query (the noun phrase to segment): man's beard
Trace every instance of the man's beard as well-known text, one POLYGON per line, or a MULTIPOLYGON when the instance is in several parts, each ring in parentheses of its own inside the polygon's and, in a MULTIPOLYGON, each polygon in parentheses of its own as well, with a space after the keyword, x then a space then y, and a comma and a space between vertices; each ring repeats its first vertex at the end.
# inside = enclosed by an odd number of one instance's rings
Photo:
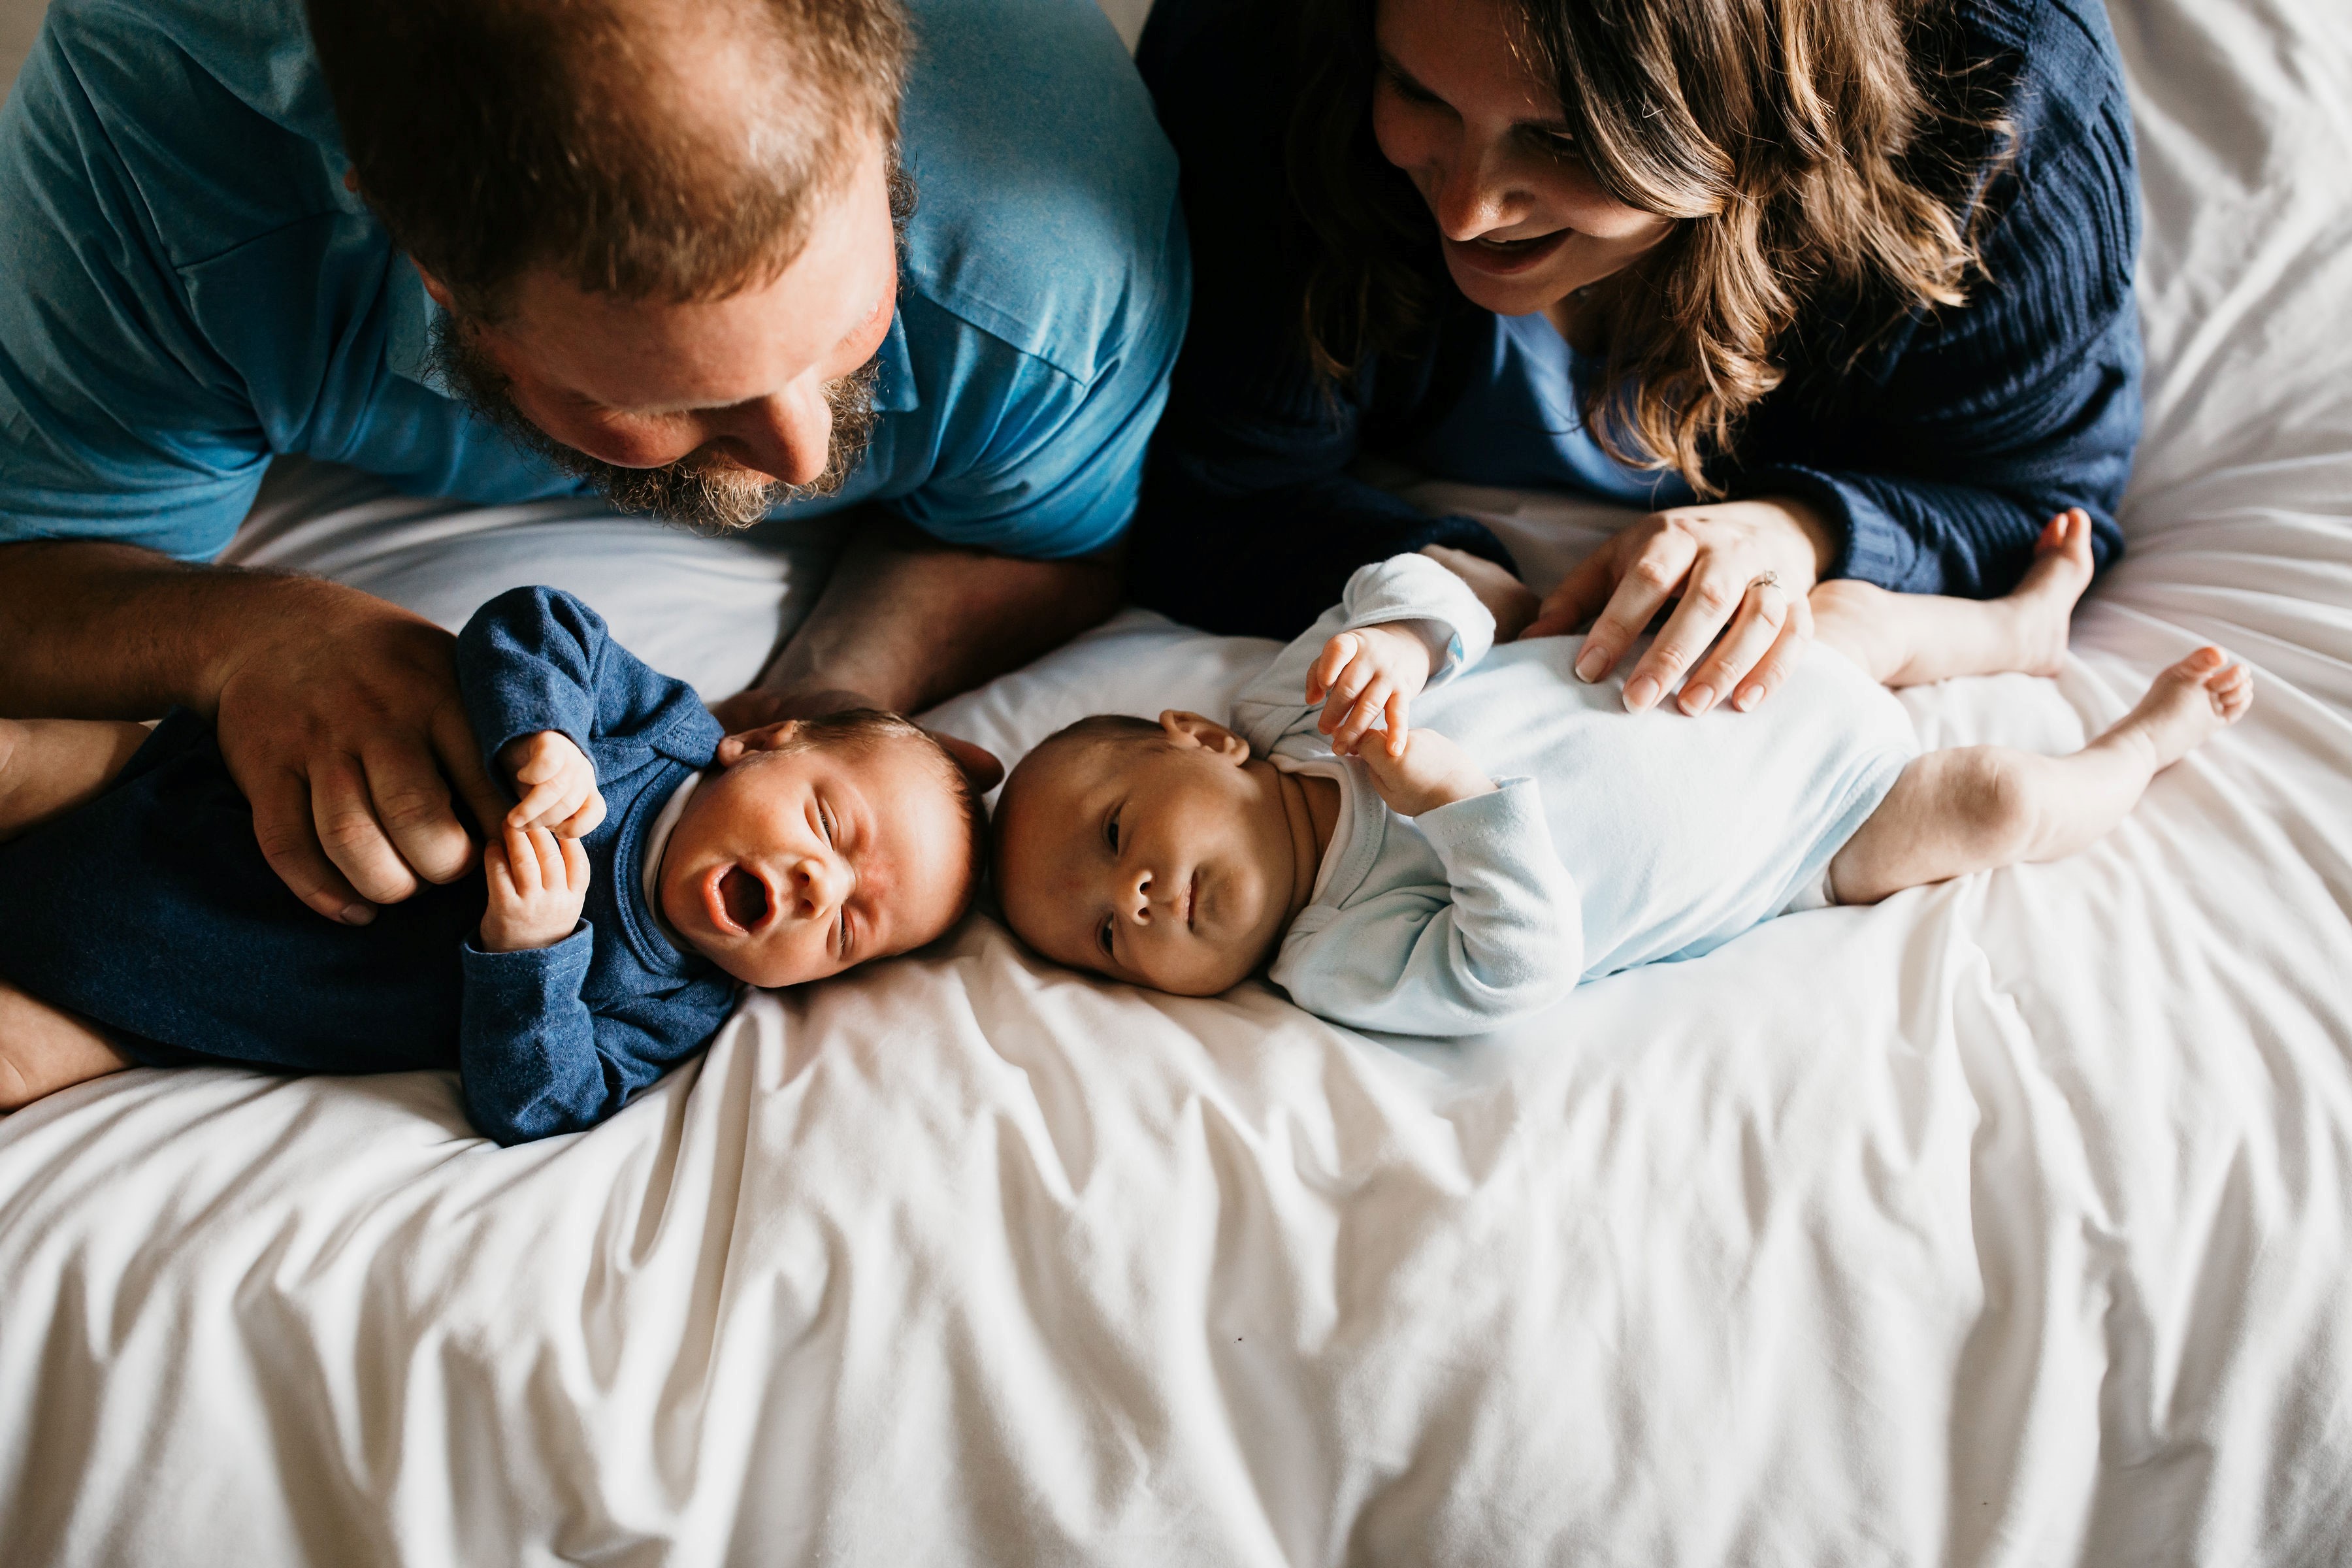
POLYGON ((700 450, 668 464, 641 469, 605 463, 553 438, 525 416, 513 400, 510 383, 456 320, 445 314, 435 321, 428 363, 469 407, 518 444, 595 485, 614 506, 713 534, 739 530, 761 521, 778 505, 835 495, 866 454, 877 419, 872 404, 879 374, 878 355, 856 371, 824 384, 832 423, 826 465, 818 477, 803 484, 790 484, 700 450))

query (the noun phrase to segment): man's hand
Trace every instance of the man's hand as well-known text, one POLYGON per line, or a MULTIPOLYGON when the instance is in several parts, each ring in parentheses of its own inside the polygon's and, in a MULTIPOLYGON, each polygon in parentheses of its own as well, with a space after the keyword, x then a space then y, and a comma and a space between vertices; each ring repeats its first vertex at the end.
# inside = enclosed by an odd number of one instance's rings
POLYGON ((593 763, 569 737, 560 731, 549 731, 515 738, 502 748, 498 759, 520 801, 503 819, 509 828, 544 827, 563 838, 583 839, 604 820, 607 808, 598 788, 593 763))
POLYGON ((430 623, 358 590, 287 574, 184 564, 136 547, 80 539, 0 543, 0 710, 26 716, 149 719, 183 705, 213 721, 228 770, 253 806, 257 839, 274 869, 306 903, 327 917, 364 923, 374 912, 363 900, 400 900, 425 880, 447 882, 470 868, 474 846, 451 806, 452 785, 480 824, 496 825, 506 805, 485 768, 463 710, 454 674, 454 638, 430 623))
POLYGON ((479 930, 479 948, 485 952, 508 952, 549 947, 568 938, 578 926, 592 873, 585 850, 576 837, 560 837, 544 827, 521 828, 509 826, 485 847, 483 859, 489 895, 479 930))
POLYGON ((1491 561, 1452 547, 1433 544, 1423 547, 1419 552, 1444 566, 1465 583, 1490 613, 1495 622, 1494 640, 1497 645, 1516 640, 1537 616, 1541 603, 1535 592, 1507 569, 1491 561))
POLYGON ((1795 666, 1813 631, 1806 596, 1836 548, 1828 526, 1809 505, 1780 499, 1696 505, 1654 513, 1627 527, 1570 571, 1548 598, 1526 637, 1569 633, 1589 617, 1593 621, 1575 671, 1586 682, 1602 679, 1670 600, 1680 603, 1626 681, 1624 699, 1628 710, 1645 710, 1681 682, 1680 710, 1696 715, 1727 698, 1743 712, 1766 699, 1795 666))
POLYGON ((1378 794, 1391 809, 1405 816, 1416 816, 1437 807, 1493 792, 1496 786, 1457 745, 1443 734, 1426 728, 1411 731, 1401 752, 1392 754, 1389 747, 1374 746, 1360 752, 1378 794))
POLYGON ((1324 704, 1318 729, 1330 737, 1333 751, 1339 755, 1355 754, 1363 738, 1378 721, 1385 721, 1387 751, 1400 756, 1405 748, 1411 700, 1425 687, 1430 672, 1430 655, 1421 637, 1395 626, 1375 626, 1336 634, 1309 668, 1305 689, 1305 701, 1324 704))
POLYGON ((309 579, 255 576, 229 586, 246 601, 214 667, 210 704, 224 760, 253 807, 257 838, 268 863, 295 893, 320 913, 357 925, 374 918, 370 903, 404 900, 425 881, 446 884, 473 864, 475 846, 452 806, 452 784, 485 829, 500 823, 505 805, 484 767, 456 684, 453 636, 429 622, 359 591, 309 579))

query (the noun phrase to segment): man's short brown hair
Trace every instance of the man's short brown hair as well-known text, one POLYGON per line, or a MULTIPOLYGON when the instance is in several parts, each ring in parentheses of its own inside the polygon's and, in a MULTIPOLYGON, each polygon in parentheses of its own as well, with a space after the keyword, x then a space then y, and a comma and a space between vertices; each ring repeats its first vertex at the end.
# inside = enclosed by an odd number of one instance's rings
POLYGON ((713 300, 774 277, 800 253, 814 216, 845 183, 870 136, 893 148, 911 39, 898 0, 306 0, 311 32, 361 191, 404 251, 454 293, 468 314, 496 318, 520 275, 543 265, 582 289, 635 299, 713 300))

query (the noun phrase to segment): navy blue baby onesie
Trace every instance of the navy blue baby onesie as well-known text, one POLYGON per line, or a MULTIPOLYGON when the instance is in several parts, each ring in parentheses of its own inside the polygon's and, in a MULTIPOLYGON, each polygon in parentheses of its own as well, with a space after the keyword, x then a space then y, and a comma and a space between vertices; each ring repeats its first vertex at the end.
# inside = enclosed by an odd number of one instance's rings
POLYGON ((583 843, 593 873, 579 929, 549 949, 493 955, 472 945, 487 897, 479 870, 381 910, 372 925, 343 927, 311 911, 280 883, 257 849, 249 806, 226 770, 209 724, 183 710, 167 717, 102 796, 0 847, 0 973, 29 994, 96 1021, 137 1059, 157 1066, 215 1060, 305 1071, 366 1072, 457 1067, 474 1125, 504 1144, 584 1128, 602 1120, 714 1034, 731 1008, 733 980, 663 935, 642 892, 644 836, 677 785, 711 761, 722 731, 688 686, 655 672, 612 639, 600 616, 569 594, 517 588, 482 606, 459 637, 457 666, 469 719, 488 765, 509 740, 551 729, 566 733, 593 763, 609 814, 583 843))

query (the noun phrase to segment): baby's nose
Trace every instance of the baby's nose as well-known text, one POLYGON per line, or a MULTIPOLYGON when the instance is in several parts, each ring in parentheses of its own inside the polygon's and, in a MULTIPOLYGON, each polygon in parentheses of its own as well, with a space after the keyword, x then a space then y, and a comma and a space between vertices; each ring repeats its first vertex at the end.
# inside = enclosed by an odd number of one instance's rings
POLYGON ((1151 908, 1150 895, 1154 881, 1153 874, 1147 868, 1131 874, 1129 900, 1129 918, 1134 923, 1140 925, 1149 923, 1151 908))
POLYGON ((813 856, 802 859, 795 868, 804 917, 812 918, 829 913, 840 904, 847 881, 845 868, 831 858, 813 856))

